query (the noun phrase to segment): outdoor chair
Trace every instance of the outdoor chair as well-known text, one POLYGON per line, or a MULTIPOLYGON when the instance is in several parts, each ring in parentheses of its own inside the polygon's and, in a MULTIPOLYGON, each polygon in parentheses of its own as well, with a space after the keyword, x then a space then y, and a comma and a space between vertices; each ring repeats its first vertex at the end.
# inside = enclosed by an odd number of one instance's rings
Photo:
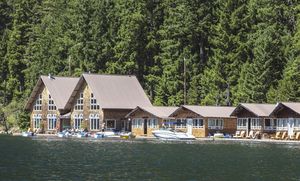
POLYGON ((240 135, 238 136, 234 136, 234 138, 244 138, 245 136, 246 131, 245 133, 245 131, 241 131, 240 135))
POLYGON ((299 140, 300 136, 300 132, 297 132, 295 139, 295 140, 299 140))
POLYGON ((281 139, 283 140, 287 139, 287 132, 285 132, 287 131, 283 132, 281 139))
POLYGON ((260 131, 256 131, 253 138, 256 139, 260 139, 260 131))
POLYGON ((277 132, 276 133, 275 137, 271 137, 271 139, 276 139, 277 140, 281 138, 281 132, 279 131, 277 132))
POLYGON ((240 131, 236 131, 235 135, 233 137, 235 138, 240 136, 240 131))
POLYGON ((251 138, 254 138, 254 131, 252 130, 250 131, 248 136, 245 137, 249 139, 251 138))

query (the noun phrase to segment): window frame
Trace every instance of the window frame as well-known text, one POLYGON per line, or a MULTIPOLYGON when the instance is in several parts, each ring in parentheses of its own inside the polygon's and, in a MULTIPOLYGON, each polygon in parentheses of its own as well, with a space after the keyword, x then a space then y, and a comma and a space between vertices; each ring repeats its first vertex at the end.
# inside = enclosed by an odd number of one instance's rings
POLYGON ((83 114, 78 114, 80 115, 76 114, 74 116, 73 124, 73 128, 76 129, 80 129, 83 121, 83 114))
POLYGON ((47 124, 48 122, 47 129, 50 130, 55 130, 57 126, 57 118, 56 114, 48 114, 47 117, 47 124))
POLYGON ((41 127, 42 119, 42 115, 40 114, 33 114, 32 120, 33 124, 33 128, 36 129, 42 128, 41 127))
POLYGON ((98 130, 100 130, 100 119, 99 114, 90 114, 89 119, 89 124, 90 122, 89 126, 91 131, 98 130))
POLYGON ((209 118, 208 121, 208 129, 218 130, 222 130, 224 127, 224 119, 220 118, 209 118))
POLYGON ((33 109, 35 111, 41 111, 42 109, 42 94, 39 94, 36 100, 35 99, 35 103, 33 109))
POLYGON ((48 109, 49 111, 53 111, 57 110, 57 108, 51 95, 49 93, 48 98, 48 109))
POLYGON ((83 92, 80 92, 79 97, 80 98, 76 99, 76 103, 74 107, 74 110, 78 111, 79 110, 83 110, 84 100, 84 96, 83 92))
POLYGON ((117 129, 116 128, 116 120, 114 119, 106 119, 105 122, 105 126, 107 130, 117 129), (108 123, 109 121, 113 121, 114 123, 113 122, 114 126, 115 127, 108 127, 109 124, 108 123))
POLYGON ((100 109, 100 105, 97 103, 97 99, 95 98, 93 93, 91 93, 90 96, 90 110, 99 110, 100 109))

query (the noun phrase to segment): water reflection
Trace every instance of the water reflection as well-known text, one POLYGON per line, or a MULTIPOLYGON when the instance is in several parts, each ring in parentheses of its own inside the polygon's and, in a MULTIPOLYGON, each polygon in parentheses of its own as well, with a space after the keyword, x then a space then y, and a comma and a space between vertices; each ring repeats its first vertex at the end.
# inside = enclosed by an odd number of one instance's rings
POLYGON ((19 137, 0 136, 0 172, 1 180, 300 180, 300 174, 298 171, 300 164, 299 144, 282 143, 278 143, 219 141, 191 141, 187 142, 150 140, 130 140, 108 139, 99 140, 89 139, 73 139, 39 138, 31 139, 19 137))

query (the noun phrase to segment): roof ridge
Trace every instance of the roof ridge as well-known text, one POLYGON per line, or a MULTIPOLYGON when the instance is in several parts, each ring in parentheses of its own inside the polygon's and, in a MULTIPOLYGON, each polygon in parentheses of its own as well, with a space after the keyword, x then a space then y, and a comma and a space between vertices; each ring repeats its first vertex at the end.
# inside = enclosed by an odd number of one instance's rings
POLYGON ((92 75, 107 76, 117 76, 126 77, 124 76, 129 77, 138 77, 136 75, 132 74, 104 74, 106 73, 100 74, 94 73, 90 73, 84 72, 86 73, 82 73, 82 75, 92 75))
MULTIPOLYGON (((51 75, 51 77, 60 78, 79 78, 81 77, 77 77, 73 76, 75 77, 69 76, 61 76, 51 75)), ((50 75, 40 75, 40 77, 47 77, 50 75)))

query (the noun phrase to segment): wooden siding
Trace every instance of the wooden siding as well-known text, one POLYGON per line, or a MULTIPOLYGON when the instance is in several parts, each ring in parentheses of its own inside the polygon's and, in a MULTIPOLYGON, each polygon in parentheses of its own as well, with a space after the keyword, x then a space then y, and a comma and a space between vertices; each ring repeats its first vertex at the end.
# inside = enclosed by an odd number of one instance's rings
POLYGON ((41 123, 40 127, 42 132, 49 133, 56 133, 57 131, 56 129, 52 130, 48 130, 48 124, 47 115, 50 114, 55 114, 57 119, 57 127, 55 128, 59 129, 60 113, 58 110, 53 110, 49 111, 48 108, 49 95, 49 91, 47 89, 43 84, 40 88, 36 98, 34 100, 38 99, 39 94, 42 94, 42 110, 34 110, 35 100, 34 102, 32 105, 30 117, 30 129, 34 131, 33 119, 33 115, 36 114, 41 114, 41 123))
POLYGON ((284 107, 275 114, 277 118, 300 118, 300 115, 296 113, 292 110, 291 109, 284 106, 282 106, 284 107))

